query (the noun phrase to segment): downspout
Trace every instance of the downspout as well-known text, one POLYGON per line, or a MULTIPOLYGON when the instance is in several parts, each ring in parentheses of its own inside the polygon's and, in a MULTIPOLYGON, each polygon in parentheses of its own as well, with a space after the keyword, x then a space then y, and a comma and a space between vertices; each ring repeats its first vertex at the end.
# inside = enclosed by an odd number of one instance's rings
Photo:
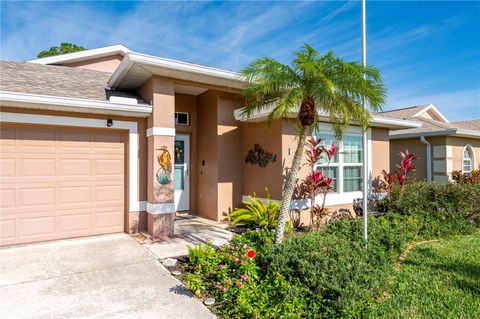
POLYGON ((425 136, 421 136, 420 139, 423 144, 426 145, 426 169, 427 181, 431 181, 432 180, 431 161, 431 146, 429 142, 425 139, 425 136))

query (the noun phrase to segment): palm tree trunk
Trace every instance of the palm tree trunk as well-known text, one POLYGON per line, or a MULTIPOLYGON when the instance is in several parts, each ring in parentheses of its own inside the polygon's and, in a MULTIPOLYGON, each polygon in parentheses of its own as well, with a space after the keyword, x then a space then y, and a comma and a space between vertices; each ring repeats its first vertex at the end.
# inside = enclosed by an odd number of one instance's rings
POLYGON ((275 241, 278 245, 283 242, 284 232, 288 217, 289 217, 290 205, 291 199, 296 185, 297 177, 300 167, 307 134, 310 126, 302 126, 297 146, 290 171, 287 175, 285 184, 283 188, 282 195, 282 199, 280 211, 279 219, 276 230, 276 237, 275 241))

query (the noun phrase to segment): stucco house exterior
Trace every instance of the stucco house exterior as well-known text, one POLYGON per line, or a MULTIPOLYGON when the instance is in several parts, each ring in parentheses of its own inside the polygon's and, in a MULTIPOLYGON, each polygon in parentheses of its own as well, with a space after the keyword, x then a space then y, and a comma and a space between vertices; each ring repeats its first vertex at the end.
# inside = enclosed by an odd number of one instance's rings
POLYGON ((416 162, 417 168, 417 178, 445 182, 451 178, 451 172, 457 170, 467 173, 480 168, 480 119, 476 119, 464 121, 450 122, 433 104, 398 109, 379 113, 379 115, 421 123, 421 127, 400 130, 390 131, 390 166, 398 160, 398 151, 407 149, 420 157, 416 162))
MULTIPOLYGON (((182 211, 221 221, 227 211, 240 206, 243 197, 254 192, 263 197, 267 186, 273 199, 280 199, 284 175, 290 165, 296 143, 293 122, 288 118, 276 121, 269 127, 265 126, 266 114, 257 114, 248 120, 241 118, 239 111, 244 105, 241 95, 243 83, 237 73, 200 65, 136 53, 121 45, 107 47, 23 62, 2 61, 0 70, 1 136, 1 178, 0 245, 6 245, 117 232, 136 233, 141 230, 156 236, 173 235, 173 223, 176 212, 182 211), (255 143, 278 157, 264 168, 244 162, 245 156, 255 143)), ((327 204, 332 207, 351 207, 353 199, 361 197, 362 145, 360 128, 351 125, 340 146, 341 152, 335 163, 326 170, 335 180, 335 192, 328 195, 327 204)), ((390 159, 389 139, 393 130, 419 128, 421 123, 374 113, 371 127, 368 131, 369 179, 389 167, 390 159)), ((326 138, 328 143, 333 140, 327 118, 318 134, 326 138)), ((297 201, 293 205, 304 205, 297 201)))

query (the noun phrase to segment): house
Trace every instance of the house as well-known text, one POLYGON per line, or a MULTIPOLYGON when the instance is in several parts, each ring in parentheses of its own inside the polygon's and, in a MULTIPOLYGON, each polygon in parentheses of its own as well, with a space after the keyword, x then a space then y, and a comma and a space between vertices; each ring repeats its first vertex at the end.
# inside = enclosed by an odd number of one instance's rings
MULTIPOLYGON (((292 158, 296 143, 293 123, 288 118, 276 121, 269 127, 265 127, 266 114, 259 113, 247 121, 239 116, 238 110, 245 106, 240 94, 243 84, 238 73, 134 52, 120 45, 106 47, 24 62, 1 61, 0 93, 1 117, 1 222, 0 244, 6 245, 116 232, 136 233, 143 229, 155 236, 173 235, 173 223, 176 212, 183 211, 215 220, 222 220, 226 212, 241 205, 242 197, 255 192, 263 197, 267 186, 273 199, 280 199, 283 176, 292 158), (264 168, 244 162, 245 156, 255 143, 278 157, 264 168)), ((329 194, 327 204, 333 207, 350 207, 354 198, 361 196, 362 146, 360 128, 351 126, 341 146, 345 151, 331 167, 325 169, 335 180, 335 193, 329 194)), ((374 114, 368 134, 369 160, 367 164, 370 177, 389 167, 389 130, 416 128, 421 125, 416 122, 374 114)), ((326 118, 320 133, 330 144, 332 137, 326 118)))
POLYGON ((433 105, 429 104, 398 109, 379 113, 379 115, 393 118, 421 122, 421 127, 390 131, 390 167, 398 160, 398 151, 407 149, 420 157, 416 162, 417 168, 417 178, 445 182, 449 180, 452 171, 459 170, 467 174, 473 170, 480 168, 480 119, 451 122, 433 105))

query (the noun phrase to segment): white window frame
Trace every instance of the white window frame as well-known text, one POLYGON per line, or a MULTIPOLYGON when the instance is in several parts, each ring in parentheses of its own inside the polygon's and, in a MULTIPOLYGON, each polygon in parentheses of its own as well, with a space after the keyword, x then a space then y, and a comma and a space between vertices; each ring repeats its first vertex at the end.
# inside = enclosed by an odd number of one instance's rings
POLYGON ((463 149, 462 153, 461 162, 462 173, 467 174, 468 174, 473 170, 476 168, 474 167, 475 161, 475 156, 473 150, 473 149, 470 144, 467 144, 463 149), (468 171, 464 169, 464 162, 467 160, 468 160, 470 169, 468 171), (466 153, 468 153, 469 157, 467 158, 465 156, 466 153))
MULTIPOLYGON (((328 206, 349 204, 353 204, 353 200, 364 197, 362 191, 344 192, 343 189, 343 167, 363 167, 363 163, 345 163, 349 165, 344 165, 343 160, 344 155, 339 153, 339 159, 338 163, 330 163, 329 167, 337 167, 337 192, 329 192, 326 197, 326 205, 328 206)), ((368 158, 367 167, 369 172, 367 177, 368 179, 367 183, 370 193, 371 187, 371 182, 372 178, 371 174, 372 162, 372 155, 371 130, 370 127, 367 131, 367 146, 368 158)), ((332 125, 328 123, 322 123, 318 131, 315 131, 312 135, 316 137, 320 137, 323 135, 332 135, 333 133, 332 125)), ((362 132, 361 127, 351 126, 346 128, 343 135, 348 136, 352 135, 362 137, 362 132)), ((297 200, 293 205, 295 209, 308 207, 309 205, 308 201, 302 200, 297 200)), ((322 202, 322 196, 317 196, 315 203, 320 205, 322 202)), ((339 152, 343 152, 343 140, 339 144, 339 152)), ((318 167, 327 167, 327 165, 319 165, 318 167)), ((361 174, 363 185, 363 168, 361 174)), ((364 152, 366 147, 362 145, 364 152)))

